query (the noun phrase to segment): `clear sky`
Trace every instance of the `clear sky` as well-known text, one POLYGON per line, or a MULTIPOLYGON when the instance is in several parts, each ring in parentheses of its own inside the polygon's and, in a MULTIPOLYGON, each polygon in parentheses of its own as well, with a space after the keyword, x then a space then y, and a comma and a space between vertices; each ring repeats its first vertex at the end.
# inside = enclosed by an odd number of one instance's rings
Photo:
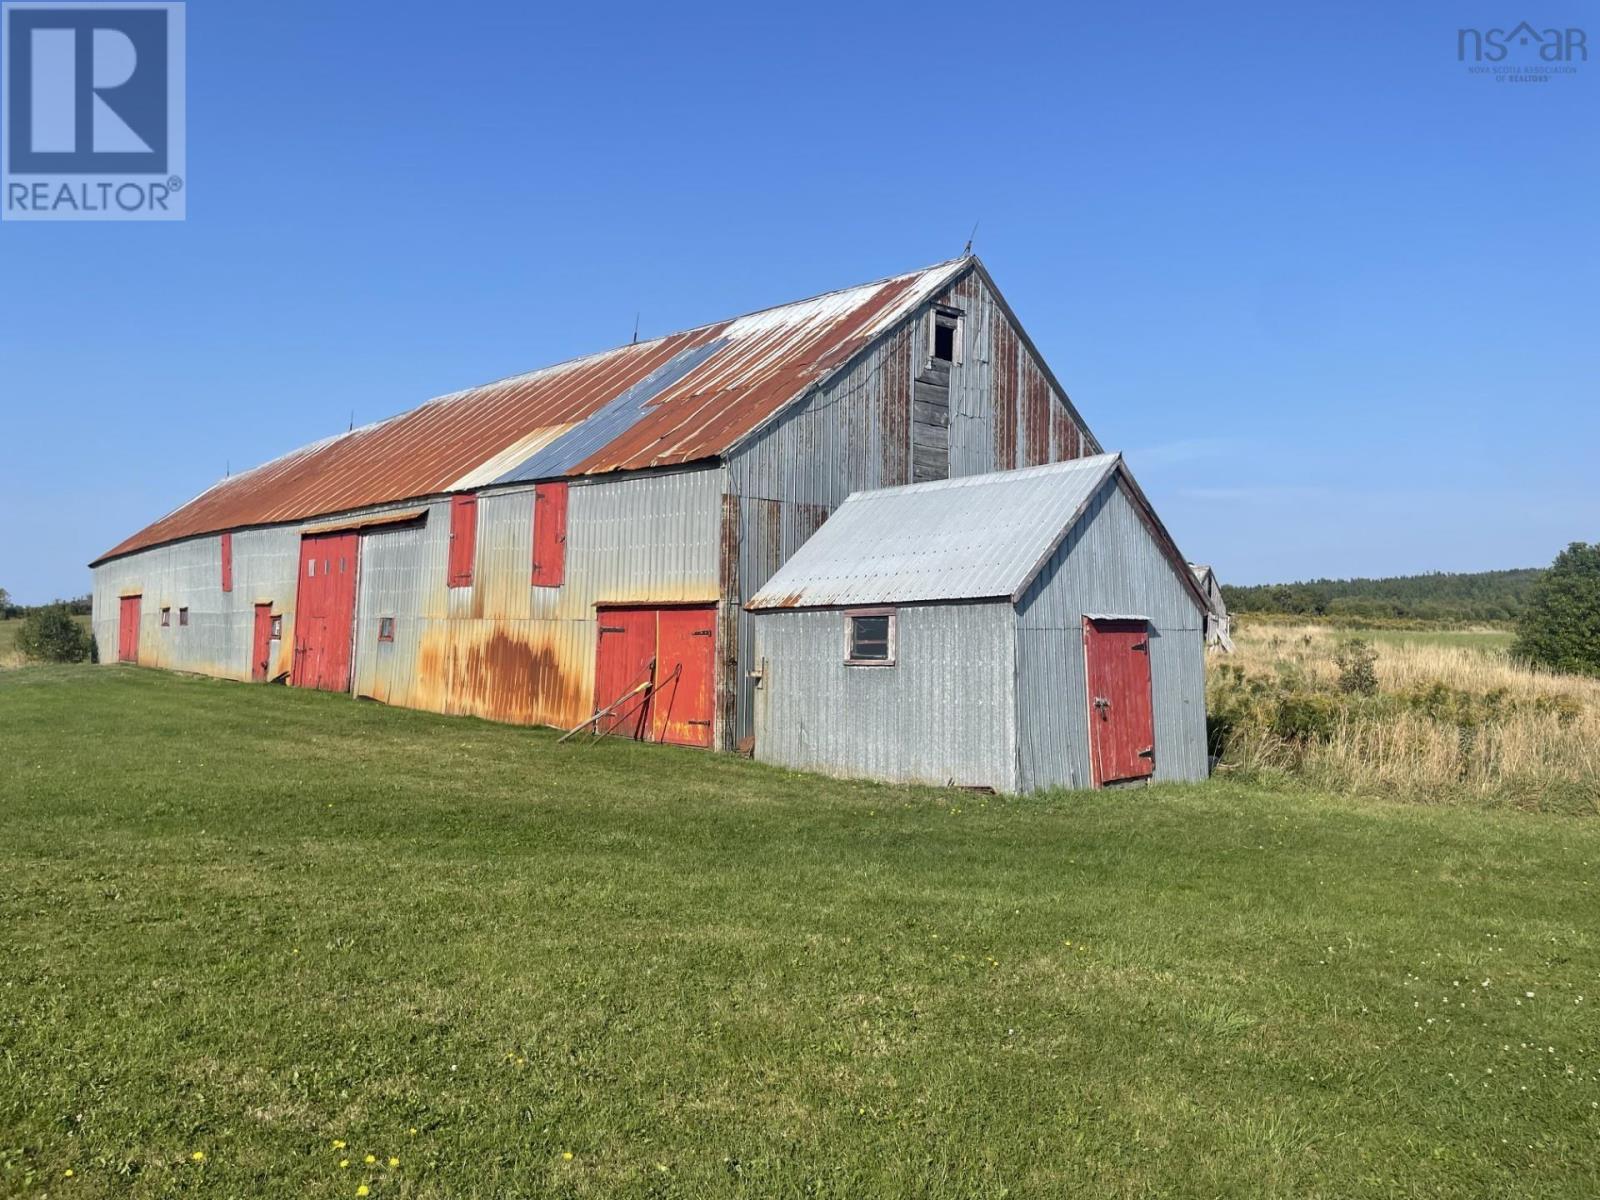
POLYGON ((954 257, 978 220, 976 248, 1104 445, 1123 450, 1184 551, 1235 582, 1544 564, 1568 540, 1600 540, 1600 221, 1600 58, 1545 84, 1495 83, 1455 61, 1460 25, 1585 26, 1600 53, 1600 6, 1579 4, 964 5, 643 5, 193 0, 188 9, 188 219, 185 223, 0 224, 0 584, 27 603, 88 590, 87 561, 224 474, 444 392, 627 341, 637 310, 645 337, 954 257))

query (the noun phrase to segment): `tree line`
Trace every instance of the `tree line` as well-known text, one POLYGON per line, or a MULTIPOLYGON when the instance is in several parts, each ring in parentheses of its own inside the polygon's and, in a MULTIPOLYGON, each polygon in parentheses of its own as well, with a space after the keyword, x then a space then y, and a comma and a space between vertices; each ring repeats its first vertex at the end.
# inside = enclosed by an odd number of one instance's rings
POLYGON ((1539 567, 1470 573, 1437 572, 1417 575, 1378 578, 1320 579, 1294 583, 1239 586, 1224 584, 1222 590, 1229 612, 1315 617, 1352 620, 1410 620, 1434 622, 1511 622, 1521 617, 1545 571, 1539 567))

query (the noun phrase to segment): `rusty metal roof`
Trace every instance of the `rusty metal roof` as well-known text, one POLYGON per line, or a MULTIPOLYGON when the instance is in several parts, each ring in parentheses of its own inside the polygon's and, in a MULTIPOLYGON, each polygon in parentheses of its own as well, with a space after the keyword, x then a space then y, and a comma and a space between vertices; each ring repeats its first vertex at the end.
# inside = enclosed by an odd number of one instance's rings
POLYGON ((92 565, 154 545, 227 529, 289 522, 512 481, 579 476, 695 462, 722 455, 965 271, 976 260, 961 257, 932 267, 570 361, 432 400, 406 413, 304 447, 255 469, 227 478, 100 556, 92 565))

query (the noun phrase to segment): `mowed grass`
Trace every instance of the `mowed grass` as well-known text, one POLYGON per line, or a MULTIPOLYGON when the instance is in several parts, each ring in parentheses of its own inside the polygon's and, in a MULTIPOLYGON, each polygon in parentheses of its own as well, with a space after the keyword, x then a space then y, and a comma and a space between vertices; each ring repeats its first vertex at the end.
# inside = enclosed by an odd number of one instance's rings
POLYGON ((384 708, 336 697, 114 667, 11 670, 0 686, 0 1192, 39 1196, 481 1197, 1592 1196, 1600 1191, 1600 823, 1581 819, 1340 801, 1231 784, 1011 800, 793 776, 730 757, 619 743, 556 746, 553 734, 384 708))

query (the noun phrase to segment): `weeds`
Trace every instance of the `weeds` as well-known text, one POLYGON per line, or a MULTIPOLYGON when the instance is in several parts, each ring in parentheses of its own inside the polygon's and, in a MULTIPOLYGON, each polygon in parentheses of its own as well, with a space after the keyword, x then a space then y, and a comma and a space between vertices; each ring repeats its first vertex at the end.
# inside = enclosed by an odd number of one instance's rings
POLYGON ((1230 770, 1294 776, 1328 790, 1387 794, 1434 802, 1466 802, 1583 813, 1600 812, 1600 681, 1528 670, 1512 662, 1502 651, 1400 642, 1381 644, 1342 639, 1322 627, 1246 626, 1237 632, 1235 656, 1213 658, 1208 689, 1211 749, 1230 770))

